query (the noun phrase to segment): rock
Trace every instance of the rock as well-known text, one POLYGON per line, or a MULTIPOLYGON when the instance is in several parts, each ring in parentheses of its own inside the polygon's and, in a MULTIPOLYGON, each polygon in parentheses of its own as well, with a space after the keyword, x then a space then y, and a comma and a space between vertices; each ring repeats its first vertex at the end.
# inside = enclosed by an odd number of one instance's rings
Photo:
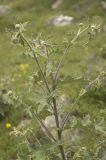
POLYGON ((51 25, 54 26, 63 26, 71 24, 74 18, 69 16, 59 15, 60 16, 55 16, 50 18, 46 23, 47 26, 51 25))
POLYGON ((57 0, 53 3, 52 8, 53 9, 57 9, 61 4, 63 0, 57 0))
MULTIPOLYGON (((69 129, 65 129, 62 133, 62 139, 63 143, 67 144, 65 145, 70 145, 72 143, 77 142, 75 141, 80 140, 84 137, 84 133, 83 129, 79 128, 73 128, 69 129)), ((46 118, 43 122, 45 125, 49 130, 51 132, 55 139, 57 139, 57 133, 55 120, 54 115, 53 115, 46 117, 46 118)), ((59 116, 59 120, 61 126, 62 123, 62 120, 59 116)), ((47 136, 45 129, 43 127, 42 129, 47 136)))
MULTIPOLYGON (((64 94, 60 96, 57 101, 57 107, 60 114, 61 115, 62 115, 66 112, 68 112, 66 111, 70 109, 68 108, 71 103, 70 97, 64 94)), ((54 113, 53 112, 51 108, 48 108, 48 110, 50 113, 54 113)))
POLYGON ((72 129, 67 129, 62 132, 62 136, 63 144, 64 142, 67 146, 72 144, 73 143, 78 142, 76 141, 80 140, 84 138, 84 130, 80 128, 70 128, 72 129))
POLYGON ((61 105, 67 105, 69 102, 69 97, 64 94, 60 96, 58 102, 58 106, 61 107, 63 106, 61 105))
POLYGON ((10 8, 8 5, 0 5, 0 14, 2 14, 10 12, 11 9, 10 8))
MULTIPOLYGON (((57 139, 57 135, 56 126, 55 119, 54 115, 49 115, 51 116, 47 116, 45 120, 43 122, 44 124, 49 130, 51 132, 55 139, 57 139)), ((61 126, 62 123, 62 120, 59 116, 59 120, 61 126)), ((45 129, 43 127, 42 129, 47 136, 45 129)), ((50 137, 49 136, 49 138, 50 138, 50 137)))
POLYGON ((106 2, 104 1, 101 2, 102 8, 106 10, 106 2))
POLYGON ((16 127, 21 128, 25 127, 31 123, 31 119, 23 119, 18 125, 18 126, 16 127))
POLYGON ((58 109, 61 115, 62 114, 64 113, 68 111, 66 110, 69 110, 69 106, 71 103, 70 97, 64 94, 60 96, 57 102, 58 109))

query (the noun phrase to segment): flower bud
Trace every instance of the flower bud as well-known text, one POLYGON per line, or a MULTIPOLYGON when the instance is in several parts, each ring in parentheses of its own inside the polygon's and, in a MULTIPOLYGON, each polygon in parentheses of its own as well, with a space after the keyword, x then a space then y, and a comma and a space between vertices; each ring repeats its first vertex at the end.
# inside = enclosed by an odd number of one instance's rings
POLYGON ((10 91, 8 91, 8 95, 11 96, 13 95, 13 93, 10 89, 10 91))
POLYGON ((79 26, 82 27, 83 27, 83 23, 80 23, 79 26))
POLYGON ((15 29, 20 29, 21 25, 20 27, 20 24, 16 24, 15 27, 15 29))

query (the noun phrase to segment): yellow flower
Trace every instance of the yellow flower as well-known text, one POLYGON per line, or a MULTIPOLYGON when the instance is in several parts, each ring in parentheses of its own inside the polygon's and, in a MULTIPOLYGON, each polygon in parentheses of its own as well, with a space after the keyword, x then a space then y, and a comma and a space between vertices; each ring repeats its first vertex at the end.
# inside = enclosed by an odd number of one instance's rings
POLYGON ((5 126, 7 129, 11 128, 12 125, 10 123, 6 123, 5 126))
POLYGON ((15 82, 15 78, 12 78, 11 81, 14 82, 15 82))
POLYGON ((20 68, 22 71, 26 71, 26 69, 27 69, 29 65, 27 64, 20 64, 20 68))

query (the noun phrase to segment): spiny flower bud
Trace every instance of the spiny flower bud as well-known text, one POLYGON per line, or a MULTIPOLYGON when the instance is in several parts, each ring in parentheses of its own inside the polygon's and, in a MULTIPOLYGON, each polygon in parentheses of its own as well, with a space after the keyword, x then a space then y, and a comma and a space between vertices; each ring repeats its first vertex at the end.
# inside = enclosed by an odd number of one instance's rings
POLYGON ((80 27, 84 27, 82 26, 85 24, 81 23, 79 25, 80 27))
POLYGON ((21 25, 20 27, 20 24, 16 24, 15 27, 15 29, 20 29, 21 25))
POLYGON ((10 91, 8 91, 8 95, 11 96, 13 95, 13 93, 10 89, 10 91))

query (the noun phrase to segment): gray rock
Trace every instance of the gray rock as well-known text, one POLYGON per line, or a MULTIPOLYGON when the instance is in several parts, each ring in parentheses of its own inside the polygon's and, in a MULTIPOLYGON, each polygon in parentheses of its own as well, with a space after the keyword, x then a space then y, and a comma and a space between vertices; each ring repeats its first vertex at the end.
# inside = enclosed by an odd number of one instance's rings
POLYGON ((102 8, 106 10, 106 2, 104 1, 101 2, 102 8))
POLYGON ((55 1, 52 6, 52 9, 57 9, 61 4, 63 0, 55 0, 55 1))
POLYGON ((2 14, 10 12, 11 8, 7 5, 0 5, 0 14, 2 14))
MULTIPOLYGON (((54 115, 49 115, 51 116, 47 116, 45 120, 43 122, 44 124, 52 134, 55 139, 57 139, 57 135, 56 124, 54 115)), ((42 129, 46 136, 48 136, 46 133, 46 131, 43 127, 42 129)), ((62 120, 59 116, 59 120, 61 126, 62 123, 62 120)), ((49 138, 50 138, 50 137, 49 136, 49 138)))
POLYGON ((75 143, 79 140, 82 140, 84 138, 85 134, 83 129, 79 128, 70 128, 72 129, 67 129, 62 132, 62 137, 63 143, 66 143, 66 145, 72 145, 70 144, 75 143))
MULTIPOLYGON (((63 142, 67 144, 68 145, 72 144, 70 143, 73 142, 73 143, 77 140, 82 140, 80 139, 84 138, 84 130, 80 128, 71 128, 69 129, 65 129, 62 133, 62 138, 63 142)), ((57 132, 55 119, 54 115, 49 115, 51 116, 47 116, 45 120, 43 122, 44 124, 52 134, 55 139, 57 139, 57 132)), ((62 125, 62 120, 60 116, 59 118, 60 126, 62 125)), ((46 131, 43 127, 42 129, 43 131, 46 135, 47 137, 48 135, 46 133, 46 131)))
POLYGON ((64 94, 62 95, 58 98, 57 104, 58 108, 58 109, 61 115, 61 113, 63 113, 67 112, 67 108, 69 110, 68 106, 71 104, 70 96, 69 98, 68 96, 64 94))
POLYGON ((20 128, 26 127, 27 125, 31 124, 31 119, 23 119, 18 125, 17 127, 20 128))
MULTIPOLYGON (((70 97, 64 94, 60 96, 57 101, 57 107, 59 112, 62 117, 63 114, 67 113, 67 110, 69 110, 69 106, 71 103, 70 97)), ((48 108, 48 110, 50 113, 54 113, 53 112, 51 108, 48 108)), ((65 116, 66 115, 64 115, 64 116, 65 116)))
POLYGON ((58 26, 63 26, 71 24, 74 18, 69 16, 59 15, 60 16, 55 16, 50 18, 50 19, 46 21, 46 25, 49 26, 47 25, 58 26))

